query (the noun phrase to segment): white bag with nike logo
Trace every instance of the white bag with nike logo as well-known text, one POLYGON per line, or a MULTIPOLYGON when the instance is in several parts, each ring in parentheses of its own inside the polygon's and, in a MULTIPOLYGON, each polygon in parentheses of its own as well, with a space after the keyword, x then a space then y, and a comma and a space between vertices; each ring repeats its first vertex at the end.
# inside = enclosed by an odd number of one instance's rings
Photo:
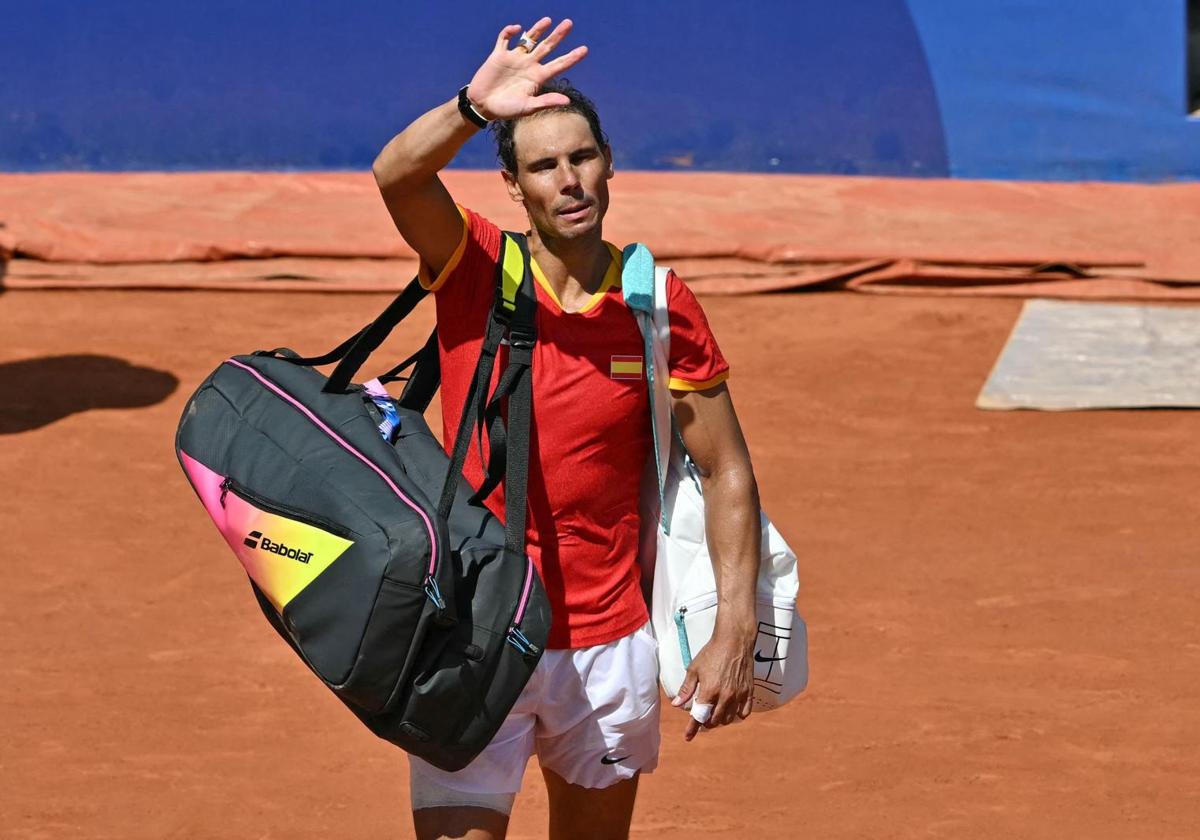
MULTIPOLYGON (((669 318, 666 288, 667 268, 655 266, 647 248, 636 244, 624 249, 622 291, 640 326, 645 340, 645 370, 649 384, 657 482, 643 493, 643 574, 651 574, 646 559, 652 556, 651 622, 659 643, 660 683, 672 699, 679 691, 693 656, 712 638, 717 612, 717 587, 706 539, 704 500, 698 471, 686 454, 674 426, 669 389, 669 318), (647 527, 657 519, 657 528, 647 527)), ((799 587, 795 554, 761 510, 761 557, 756 596, 758 631, 755 647, 753 709, 770 710, 785 703, 804 690, 808 682, 807 629, 795 605, 799 587)))

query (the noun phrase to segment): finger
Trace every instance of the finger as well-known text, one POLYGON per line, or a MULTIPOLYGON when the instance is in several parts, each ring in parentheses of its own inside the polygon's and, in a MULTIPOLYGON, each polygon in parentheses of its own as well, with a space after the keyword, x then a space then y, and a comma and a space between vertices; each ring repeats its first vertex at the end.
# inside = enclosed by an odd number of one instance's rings
POLYGON ((690 717, 684 734, 684 738, 686 742, 690 742, 701 728, 701 724, 690 717))
POLYGON ((526 31, 526 35, 531 39, 535 41, 539 41, 544 33, 549 27, 552 21, 550 17, 544 17, 540 19, 531 27, 526 31))
POLYGON ((691 704, 690 713, 690 717, 701 725, 702 727, 710 721, 714 710, 712 705, 696 702, 691 704))
POLYGON ((716 705, 713 712, 710 728, 732 724, 741 716, 742 711, 748 704, 751 696, 742 691, 724 693, 715 701, 716 705))
POLYGON ((543 71, 543 81, 566 71, 581 61, 588 54, 588 48, 584 46, 579 46, 567 53, 542 65, 543 71))
POLYGON ((692 697, 698 686, 698 679, 694 672, 689 669, 681 686, 676 696, 672 701, 672 705, 676 707, 684 706, 692 697))
POLYGON ((531 53, 535 60, 540 61, 548 55, 563 39, 570 31, 574 23, 568 18, 560 22, 549 35, 534 48, 531 53))
POLYGON ((753 710, 753 695, 749 695, 738 710, 738 717, 743 720, 744 720, 750 716, 753 710))
POLYGON ((530 97, 527 101, 525 113, 531 113, 552 108, 563 107, 570 104, 570 100, 566 95, 555 93, 549 93, 540 95, 536 97, 530 97))
POLYGON ((736 707, 728 698, 720 697, 711 702, 715 703, 712 715, 710 719, 705 725, 706 728, 713 729, 719 726, 725 725, 731 722, 736 707))
POLYGON ((510 39, 522 31, 521 24, 511 24, 504 27, 500 32, 498 36, 494 51, 507 51, 510 39))

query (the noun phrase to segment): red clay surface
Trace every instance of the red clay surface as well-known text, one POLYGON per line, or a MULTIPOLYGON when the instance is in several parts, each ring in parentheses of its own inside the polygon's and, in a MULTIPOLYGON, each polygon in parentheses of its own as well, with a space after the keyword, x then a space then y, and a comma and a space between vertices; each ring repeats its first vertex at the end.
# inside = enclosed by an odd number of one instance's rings
MULTIPOLYGON (((1200 637, 1197 633, 1196 501, 1200 480, 1195 414, 1186 412, 984 413, 971 406, 1018 312, 1018 301, 828 294, 704 299, 713 327, 733 367, 731 387, 751 445, 766 507, 800 554, 813 677, 809 693, 791 706, 684 744, 682 712, 665 711, 662 765, 644 784, 634 820, 635 838, 1194 838, 1200 819, 1200 637)), ((0 595, 0 836, 25 840, 411 837, 404 756, 366 731, 301 665, 260 616, 239 566, 205 516, 174 459, 173 432, 185 397, 226 354, 285 344, 304 352, 325 350, 384 306, 383 295, 276 295, 249 293, 20 292, 0 296, 0 476, 7 563, 0 595), (109 355, 62 364, 30 361, 65 354, 109 355), (62 415, 73 407, 142 404, 62 415), (164 376, 181 382, 164 400, 164 376)), ((544 836, 545 800, 534 763, 511 824, 514 839, 544 836)), ((426 305, 379 357, 380 368, 422 336, 432 317, 426 305)))

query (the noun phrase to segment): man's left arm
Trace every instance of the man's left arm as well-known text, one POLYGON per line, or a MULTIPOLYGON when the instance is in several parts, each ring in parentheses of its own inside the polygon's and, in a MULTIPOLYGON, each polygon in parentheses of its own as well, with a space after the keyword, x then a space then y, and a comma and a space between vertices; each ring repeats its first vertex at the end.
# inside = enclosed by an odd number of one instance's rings
MULTIPOLYGON (((686 392, 673 391, 674 412, 685 447, 699 470, 705 502, 707 540, 717 584, 718 606, 715 629, 711 640, 695 656, 673 705, 682 706, 690 699, 715 706, 707 729, 749 716, 752 706, 754 647, 757 631, 755 596, 759 565, 761 532, 759 495, 747 447, 727 386, 723 383, 705 390, 686 392)), ((691 719, 685 732, 685 739, 690 741, 702 725, 691 719)))

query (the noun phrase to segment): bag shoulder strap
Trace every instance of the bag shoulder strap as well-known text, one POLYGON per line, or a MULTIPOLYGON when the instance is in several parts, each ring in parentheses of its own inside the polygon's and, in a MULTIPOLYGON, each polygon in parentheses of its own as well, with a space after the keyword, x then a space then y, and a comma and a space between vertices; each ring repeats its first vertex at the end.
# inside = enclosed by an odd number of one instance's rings
POLYGON ((643 336, 644 367, 648 384, 661 525, 669 533, 669 527, 664 502, 667 471, 669 467, 674 425, 669 388, 670 329, 667 288, 668 267, 656 265, 648 248, 640 243, 634 243, 623 250, 622 277, 622 293, 627 304, 633 312, 643 336))
POLYGON ((648 248, 642 243, 632 243, 622 251, 622 295, 627 305, 635 312, 642 312, 653 315, 655 306, 654 272, 655 268, 654 259, 648 248))
POLYGON ((415 277, 391 304, 370 324, 361 331, 357 340, 331 374, 323 390, 327 393, 344 393, 368 357, 381 345, 397 324, 405 318, 428 293, 415 277))
POLYGON ((507 451, 501 450, 505 459, 505 514, 506 546, 509 551, 524 556, 527 515, 527 499, 532 411, 532 375, 533 351, 536 344, 536 297, 527 240, 523 235, 512 234, 520 249, 523 273, 516 288, 505 288, 503 305, 513 304, 512 317, 508 337, 509 355, 508 366, 492 400, 498 424, 500 413, 500 400, 506 397, 508 410, 507 451))
POLYGON ((478 362, 464 403, 438 511, 441 518, 448 516, 462 472, 473 431, 479 424, 481 433, 491 417, 490 457, 487 466, 487 480, 471 500, 480 503, 499 482, 498 476, 504 474, 506 483, 505 506, 506 546, 512 551, 524 554, 532 387, 532 354, 536 339, 536 304, 527 239, 521 234, 504 232, 496 268, 495 299, 490 310, 478 362), (486 396, 502 340, 510 347, 508 365, 490 399, 486 396), (501 416, 502 401, 507 405, 509 419, 506 431, 501 416))
POLYGON ((327 393, 346 393, 353 378, 371 353, 380 346, 397 324, 405 318, 428 293, 415 277, 375 319, 327 353, 318 356, 302 357, 287 348, 278 348, 268 351, 256 351, 254 355, 278 357, 302 366, 312 367, 338 362, 337 366, 331 374, 322 390, 327 393))

